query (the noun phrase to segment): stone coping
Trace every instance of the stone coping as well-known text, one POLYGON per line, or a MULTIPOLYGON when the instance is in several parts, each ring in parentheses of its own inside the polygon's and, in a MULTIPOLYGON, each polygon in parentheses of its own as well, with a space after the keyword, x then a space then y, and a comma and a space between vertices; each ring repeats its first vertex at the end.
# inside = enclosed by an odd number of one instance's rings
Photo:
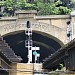
POLYGON ((14 12, 16 13, 14 14, 36 14, 38 12, 35 10, 19 10, 14 12))
POLYGON ((2 21, 9 21, 7 20, 11 21, 12 20, 16 20, 18 18, 16 17, 0 17, 0 21, 4 20, 2 21))
POLYGON ((33 18, 38 19, 70 19, 70 15, 47 15, 43 16, 36 16, 33 18))
MULTIPOLYGON (((42 19, 40 20, 45 19, 70 19, 70 15, 48 15, 44 16, 34 16, 33 15, 34 19, 38 20, 39 18, 39 20, 42 19)), ((0 21, 9 21, 7 20, 11 21, 19 19, 16 17, 18 16, 13 16, 11 17, 0 17, 0 21)), ((22 12, 22 14, 23 14, 23 13, 22 12)))

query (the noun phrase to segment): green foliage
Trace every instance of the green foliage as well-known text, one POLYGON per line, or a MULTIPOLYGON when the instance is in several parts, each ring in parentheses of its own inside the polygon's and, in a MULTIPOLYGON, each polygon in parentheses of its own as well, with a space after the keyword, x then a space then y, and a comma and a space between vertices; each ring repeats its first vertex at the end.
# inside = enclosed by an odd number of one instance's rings
POLYGON ((0 6, 4 6, 5 2, 6 1, 0 1, 0 6))
POLYGON ((71 12, 71 10, 66 7, 64 7, 60 6, 59 9, 60 13, 58 13, 63 15, 64 14, 70 14, 71 12))
POLYGON ((13 0, 6 0, 4 4, 5 7, 3 15, 9 15, 7 16, 13 15, 14 11, 13 13, 14 9, 14 5, 13 0))
POLYGON ((8 11, 13 10, 13 4, 12 0, 6 0, 5 5, 5 6, 8 11))
POLYGON ((71 0, 70 4, 75 3, 75 0, 71 0))
POLYGON ((63 64, 59 64, 61 69, 65 66, 63 64))
POLYGON ((26 0, 19 0, 19 2, 17 2, 17 8, 22 9, 24 9, 26 5, 26 0))
POLYGON ((38 10, 38 14, 41 15, 55 15, 64 14, 68 14, 72 11, 68 8, 60 5, 63 3, 59 0, 49 0, 48 3, 44 2, 44 0, 34 0, 36 1, 32 4, 28 3, 27 0, 18 0, 20 1, 12 0, 7 0, 5 1, 0 2, 0 6, 5 6, 4 13, 4 14, 8 13, 6 14, 10 15, 14 14, 15 10, 19 10, 17 9, 24 10, 38 10))
POLYGON ((17 2, 17 8, 23 10, 32 10, 36 9, 36 5, 34 4, 27 3, 27 1, 25 0, 19 0, 21 1, 17 2))
POLYGON ((57 2, 48 3, 44 3, 39 1, 38 3, 37 1, 37 6, 39 11, 40 9, 39 15, 53 15, 66 14, 70 14, 71 10, 66 7, 62 6, 56 7, 60 4, 61 4, 63 3, 59 0, 55 1, 57 2))

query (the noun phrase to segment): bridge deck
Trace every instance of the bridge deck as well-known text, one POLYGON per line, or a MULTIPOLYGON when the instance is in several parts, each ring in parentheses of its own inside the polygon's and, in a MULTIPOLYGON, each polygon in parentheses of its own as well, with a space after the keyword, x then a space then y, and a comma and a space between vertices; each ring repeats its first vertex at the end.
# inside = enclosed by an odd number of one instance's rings
POLYGON ((71 69, 75 69, 75 66, 72 66, 71 62, 72 63, 75 61, 70 59, 74 58, 74 53, 75 43, 75 39, 72 40, 72 41, 67 44, 62 48, 61 48, 55 52, 52 56, 48 56, 50 57, 45 59, 47 60, 44 60, 43 64, 43 68, 47 69, 51 69, 56 68, 59 64, 63 62, 66 64, 66 66, 65 64, 66 68, 71 69), (68 61, 69 63, 70 64, 67 63, 68 61), (71 60, 71 61, 70 62, 70 60, 71 60), (66 62, 64 62, 64 61, 65 61, 66 62), (67 64, 68 64, 68 65, 67 66, 67 64))

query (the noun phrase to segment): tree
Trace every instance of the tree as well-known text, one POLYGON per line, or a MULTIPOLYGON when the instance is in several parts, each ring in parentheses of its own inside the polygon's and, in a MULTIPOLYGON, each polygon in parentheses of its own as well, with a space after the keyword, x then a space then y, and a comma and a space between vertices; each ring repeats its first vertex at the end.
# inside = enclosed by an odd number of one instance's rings
POLYGON ((1 1, 0 5, 3 6, 4 6, 5 9, 4 9, 3 13, 8 15, 8 16, 12 15, 13 16, 15 12, 15 11, 19 9, 20 10, 37 10, 38 11, 38 15, 55 15, 64 14, 68 14, 72 11, 68 8, 69 7, 63 6, 63 4, 61 0, 34 0, 36 1, 32 0, 33 2, 32 3, 27 1, 32 1, 30 0, 18 0, 20 1, 16 0, 7 0, 2 3, 1 1))
POLYGON ((55 15, 64 14, 68 14, 72 11, 66 7, 62 6, 57 7, 59 6, 58 5, 62 4, 63 3, 59 0, 54 1, 50 0, 50 2, 48 3, 43 3, 43 0, 39 1, 41 0, 38 0, 38 1, 36 0, 36 2, 39 12, 39 15, 55 15))
POLYGON ((34 3, 32 4, 27 2, 29 1, 23 0, 19 0, 19 2, 17 2, 17 8, 21 9, 22 10, 33 10, 37 8, 35 4, 34 3))

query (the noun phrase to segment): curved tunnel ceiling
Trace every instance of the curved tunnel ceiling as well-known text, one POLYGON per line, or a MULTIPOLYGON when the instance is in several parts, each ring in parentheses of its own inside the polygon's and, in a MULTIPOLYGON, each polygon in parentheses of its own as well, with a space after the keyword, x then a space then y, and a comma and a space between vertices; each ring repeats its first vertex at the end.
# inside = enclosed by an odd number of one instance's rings
MULTIPOLYGON (((49 38, 53 36, 48 37, 44 34, 41 32, 33 31, 32 39, 33 41, 33 46, 37 46, 40 47, 40 50, 36 52, 40 53, 40 57, 38 62, 43 62, 43 58, 44 59, 55 52, 57 50, 62 46, 64 45, 59 43, 61 42, 58 43, 56 39, 56 42, 53 38, 55 37, 51 38, 49 38)), ((24 60, 21 62, 26 63, 27 63, 28 59, 27 57, 28 53, 27 48, 25 46, 25 42, 26 38, 25 31, 17 31, 15 32, 14 32, 7 34, 3 36, 4 40, 6 40, 6 41, 14 51, 16 55, 21 56, 21 58, 24 60)), ((33 64, 34 62, 34 54, 33 56, 33 64)))

